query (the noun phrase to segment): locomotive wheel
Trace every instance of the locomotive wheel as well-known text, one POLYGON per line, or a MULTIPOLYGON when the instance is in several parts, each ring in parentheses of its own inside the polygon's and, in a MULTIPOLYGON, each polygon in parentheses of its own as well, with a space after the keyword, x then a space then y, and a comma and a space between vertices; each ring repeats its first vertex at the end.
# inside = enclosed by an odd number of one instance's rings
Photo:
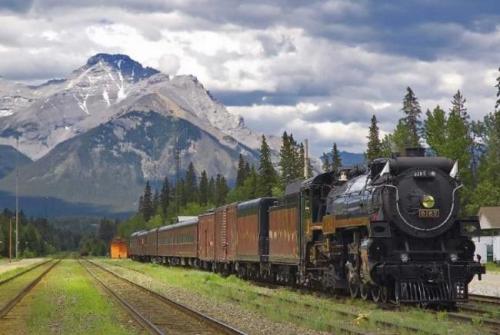
POLYGON ((371 289, 370 288, 371 285, 363 283, 361 283, 360 286, 360 297, 364 300, 368 300, 369 298, 371 289))
POLYGON ((348 284, 349 284, 349 288, 350 294, 352 298, 356 298, 359 295, 360 291, 360 284, 359 280, 357 276, 352 276, 354 277, 351 277, 348 284))
POLYGON ((377 285, 373 285, 372 287, 371 285, 371 294, 372 300, 376 303, 378 303, 380 301, 381 295, 381 287, 377 285))
POLYGON ((387 286, 382 286, 380 289, 380 302, 385 303, 387 303, 389 299, 389 290, 387 286))

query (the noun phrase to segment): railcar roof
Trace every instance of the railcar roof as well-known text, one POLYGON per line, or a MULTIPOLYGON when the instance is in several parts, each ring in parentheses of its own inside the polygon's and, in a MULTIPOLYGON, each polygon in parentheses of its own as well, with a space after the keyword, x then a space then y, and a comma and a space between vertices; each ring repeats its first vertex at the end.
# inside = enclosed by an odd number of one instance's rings
POLYGON ((170 225, 162 226, 159 229, 159 231, 165 231, 174 229, 186 226, 194 225, 198 223, 198 218, 196 218, 194 219, 186 220, 182 222, 170 225))
POLYGON ((139 231, 133 232, 131 235, 131 237, 144 235, 145 234, 149 232, 146 230, 141 230, 139 231))

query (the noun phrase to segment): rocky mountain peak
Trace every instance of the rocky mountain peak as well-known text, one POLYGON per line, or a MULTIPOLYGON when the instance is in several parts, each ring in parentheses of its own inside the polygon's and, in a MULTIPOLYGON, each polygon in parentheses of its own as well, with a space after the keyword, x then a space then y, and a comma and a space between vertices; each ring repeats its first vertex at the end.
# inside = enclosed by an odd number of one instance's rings
POLYGON ((159 73, 159 71, 150 67, 144 67, 138 62, 126 55, 120 54, 112 54, 100 53, 91 57, 87 60, 86 67, 91 67, 96 65, 100 62, 104 63, 110 66, 114 69, 121 72, 123 76, 129 77, 135 82, 151 76, 155 74, 159 73))

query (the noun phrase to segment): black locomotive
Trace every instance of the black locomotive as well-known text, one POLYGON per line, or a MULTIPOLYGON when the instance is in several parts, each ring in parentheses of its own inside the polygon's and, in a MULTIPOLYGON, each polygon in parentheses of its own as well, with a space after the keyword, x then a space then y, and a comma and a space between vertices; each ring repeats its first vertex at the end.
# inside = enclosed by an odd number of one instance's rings
POLYGON ((316 288, 327 291, 345 290, 353 297, 370 298, 377 302, 453 304, 468 299, 468 285, 474 276, 484 274, 486 269, 474 260, 475 247, 471 239, 471 235, 479 233, 479 223, 476 218, 459 218, 459 190, 462 186, 459 180, 457 163, 442 157, 424 157, 420 151, 408 151, 406 157, 382 158, 372 161, 366 170, 344 169, 337 173, 330 172, 288 185, 283 198, 266 198, 222 206, 208 213, 202 213, 187 231, 185 223, 135 234, 131 238, 131 256, 136 259, 156 261, 169 264, 180 264, 218 271, 225 274, 234 273, 241 277, 316 288))

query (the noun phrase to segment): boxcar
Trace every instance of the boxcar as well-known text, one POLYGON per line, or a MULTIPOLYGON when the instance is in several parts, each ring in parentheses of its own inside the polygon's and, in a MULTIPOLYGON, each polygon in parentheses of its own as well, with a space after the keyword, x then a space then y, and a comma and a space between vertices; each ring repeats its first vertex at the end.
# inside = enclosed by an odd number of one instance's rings
POLYGON ((129 253, 128 247, 126 241, 120 238, 116 238, 111 241, 110 246, 110 257, 113 259, 123 259, 128 257, 128 251, 129 253))
POLYGON ((177 224, 164 226, 158 229, 158 255, 161 259, 162 262, 174 265, 195 265, 197 264, 196 260, 198 255, 198 219, 194 218, 177 224))
POLYGON ((239 262, 267 262, 269 251, 269 216, 268 212, 269 208, 276 202, 276 198, 259 198, 238 204, 237 211, 236 246, 236 260, 239 262))
POLYGON ((212 262, 214 262, 215 256, 215 226, 214 228, 215 220, 215 212, 209 212, 199 216, 198 231, 198 258, 202 263, 201 265, 205 268, 211 267, 212 262))
POLYGON ((269 262, 280 264, 289 264, 298 265, 300 262, 300 242, 299 238, 300 224, 300 194, 295 193, 284 197, 278 205, 269 209, 269 262))
POLYGON ((220 207, 215 210, 215 262, 222 268, 229 270, 228 265, 234 261, 236 252, 236 233, 237 211, 237 203, 230 204, 220 207))
POLYGON ((145 247, 145 237, 147 233, 147 231, 143 230, 141 231, 135 232, 131 234, 130 241, 130 257, 134 259, 138 259, 142 258, 145 254, 144 245, 145 247))
POLYGON ((145 257, 149 259, 155 258, 157 254, 158 231, 158 228, 155 228, 150 230, 145 233, 145 240, 144 249, 145 257))

